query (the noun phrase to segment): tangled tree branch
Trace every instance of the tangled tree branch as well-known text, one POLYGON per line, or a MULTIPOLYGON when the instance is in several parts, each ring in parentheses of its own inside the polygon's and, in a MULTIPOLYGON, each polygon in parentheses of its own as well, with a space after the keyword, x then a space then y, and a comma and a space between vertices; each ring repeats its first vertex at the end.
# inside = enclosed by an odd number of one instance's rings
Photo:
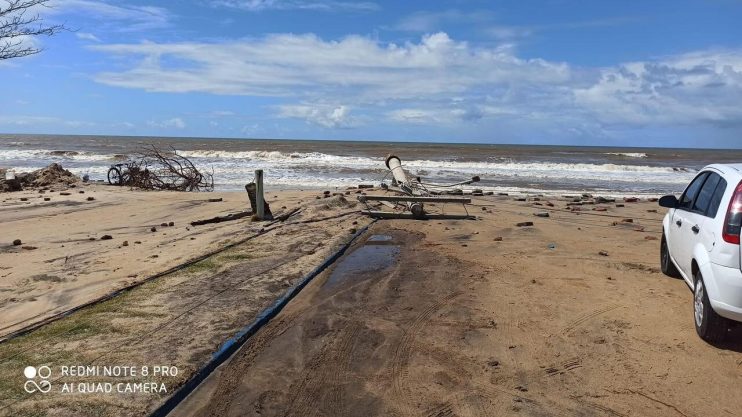
POLYGON ((28 14, 29 10, 38 6, 47 7, 48 0, 0 0, 5 3, 4 7, 0 2, 0 60, 22 57, 38 53, 42 50, 34 45, 27 39, 37 36, 52 36, 65 28, 61 25, 43 25, 41 17, 37 14, 28 14))
POLYGON ((212 191, 214 187, 213 173, 203 172, 196 168, 190 159, 177 153, 176 149, 161 150, 154 145, 150 145, 139 151, 137 160, 128 164, 128 169, 123 178, 123 183, 137 188, 182 191, 212 191))

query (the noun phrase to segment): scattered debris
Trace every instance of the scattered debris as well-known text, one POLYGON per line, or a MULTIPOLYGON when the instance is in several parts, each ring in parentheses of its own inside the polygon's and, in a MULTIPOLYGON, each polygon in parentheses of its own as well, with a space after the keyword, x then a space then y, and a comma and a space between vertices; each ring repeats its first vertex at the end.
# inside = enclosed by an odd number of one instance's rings
POLYGON ((252 211, 244 211, 237 213, 229 214, 225 216, 219 216, 208 219, 194 221, 190 223, 193 226, 197 226, 207 224, 224 222, 225 221, 231 221, 240 219, 246 217, 253 215, 252 211))

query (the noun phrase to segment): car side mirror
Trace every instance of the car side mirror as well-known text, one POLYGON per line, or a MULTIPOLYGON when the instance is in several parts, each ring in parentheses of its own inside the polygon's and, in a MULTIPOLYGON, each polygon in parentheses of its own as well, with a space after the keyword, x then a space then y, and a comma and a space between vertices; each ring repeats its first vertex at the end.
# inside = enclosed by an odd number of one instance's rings
POLYGON ((661 197, 659 200, 659 206, 667 208, 675 208, 678 206, 679 202, 677 198, 673 195, 668 195, 661 197))

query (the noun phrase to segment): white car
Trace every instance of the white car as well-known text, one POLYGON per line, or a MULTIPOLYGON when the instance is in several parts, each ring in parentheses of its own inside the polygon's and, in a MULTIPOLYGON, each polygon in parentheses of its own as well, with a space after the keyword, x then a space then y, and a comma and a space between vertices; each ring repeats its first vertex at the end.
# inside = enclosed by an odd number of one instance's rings
POLYGON ((660 206, 670 208, 663 221, 663 234, 661 244, 661 269, 666 275, 683 278, 694 292, 694 314, 696 331, 701 338, 710 342, 717 342, 723 339, 732 322, 742 322, 742 274, 740 238, 742 222, 742 164, 715 164, 703 168, 685 190, 679 199, 674 196, 665 196, 659 200, 660 206))

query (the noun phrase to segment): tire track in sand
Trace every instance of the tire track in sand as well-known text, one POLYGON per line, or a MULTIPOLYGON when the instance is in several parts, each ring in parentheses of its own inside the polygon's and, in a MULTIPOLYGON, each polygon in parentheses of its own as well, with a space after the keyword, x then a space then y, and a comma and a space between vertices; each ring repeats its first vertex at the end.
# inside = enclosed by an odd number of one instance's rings
POLYGON ((404 415, 411 415, 415 412, 411 406, 414 400, 411 393, 407 388, 406 381, 408 378, 408 371, 407 366, 412 354, 413 350, 416 345, 415 341, 418 335, 430 320, 431 316, 446 306, 454 299, 463 293, 461 292, 455 292, 445 297, 441 300, 430 305, 414 318, 405 331, 398 345, 394 352, 391 362, 391 374, 393 394, 399 401, 399 405, 402 409, 404 415))

